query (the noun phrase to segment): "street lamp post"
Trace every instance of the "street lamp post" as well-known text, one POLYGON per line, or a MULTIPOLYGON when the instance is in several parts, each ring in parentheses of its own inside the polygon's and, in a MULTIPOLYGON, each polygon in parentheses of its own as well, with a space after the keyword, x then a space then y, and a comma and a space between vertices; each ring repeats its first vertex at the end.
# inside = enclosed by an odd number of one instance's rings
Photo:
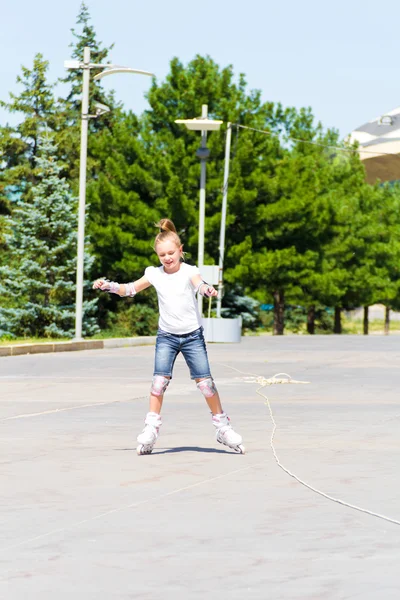
POLYGON ((109 75, 119 73, 132 73, 153 76, 150 72, 110 64, 90 63, 90 48, 85 46, 84 51, 83 62, 76 60, 67 60, 63 62, 66 69, 83 69, 83 75, 81 121, 80 171, 79 176, 79 199, 78 222, 77 265, 76 290, 75 335, 75 340, 82 340, 83 298, 84 256, 85 222, 86 185, 87 157, 88 119, 95 118, 107 111, 108 107, 99 104, 95 115, 89 115, 89 95, 90 69, 106 69, 95 76, 93 80, 98 80, 109 75))
POLYGON ((223 189, 223 196, 221 214, 220 239, 219 246, 219 275, 218 286, 217 309, 217 318, 221 318, 221 312, 223 289, 223 269, 225 245, 225 236, 226 222, 227 204, 228 190, 229 172, 230 154, 231 142, 232 126, 229 121, 227 125, 225 152, 224 174, 223 189))
POLYGON ((75 335, 76 340, 82 339, 83 299, 84 259, 85 214, 86 190, 87 155, 89 96, 90 66, 90 47, 84 47, 83 75, 82 100, 81 111, 81 133, 80 156, 79 189, 78 230, 77 257, 76 296, 75 335))
MULTIPOLYGON (((201 272, 204 262, 204 248, 205 226, 205 204, 206 166, 206 162, 209 156, 209 151, 206 145, 208 131, 214 131, 219 129, 223 121, 208 119, 208 105, 202 105, 202 113, 200 118, 190 119, 181 119, 175 120, 176 123, 185 125, 190 130, 201 131, 201 144, 196 154, 201 162, 200 189, 199 204, 199 230, 198 253, 198 266, 201 272)), ((203 297, 198 293, 198 304, 200 315, 202 315, 203 297)))
MULTIPOLYGON (((198 264, 200 271, 204 264, 204 248, 205 226, 205 202, 206 194, 205 190, 206 182, 206 162, 209 156, 209 151, 206 146, 207 142, 207 129, 201 129, 201 145, 196 155, 200 160, 201 165, 200 184, 199 207, 199 230, 198 237, 199 235, 198 248, 198 264)), ((202 110, 201 119, 207 119, 208 115, 208 105, 202 105, 202 110)), ((198 297, 202 299, 201 293, 198 297)))

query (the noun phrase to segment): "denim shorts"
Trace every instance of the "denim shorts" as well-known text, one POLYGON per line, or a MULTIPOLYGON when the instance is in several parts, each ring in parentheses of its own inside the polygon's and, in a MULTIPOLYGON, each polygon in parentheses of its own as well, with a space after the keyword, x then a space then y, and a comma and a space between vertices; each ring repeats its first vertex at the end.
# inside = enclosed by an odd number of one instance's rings
POLYGON ((159 375, 172 378, 173 367, 177 356, 181 352, 189 368, 191 379, 204 378, 209 378, 211 376, 206 347, 202 327, 190 333, 177 335, 169 333, 159 329, 157 331, 155 359, 154 375, 159 375))

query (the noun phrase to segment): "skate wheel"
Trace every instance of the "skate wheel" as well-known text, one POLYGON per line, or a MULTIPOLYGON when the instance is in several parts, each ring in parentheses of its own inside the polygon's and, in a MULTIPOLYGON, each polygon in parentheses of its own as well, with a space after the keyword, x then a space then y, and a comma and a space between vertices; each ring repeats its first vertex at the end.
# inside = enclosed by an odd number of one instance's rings
POLYGON ((149 454, 152 452, 153 446, 146 445, 142 445, 142 444, 137 447, 137 453, 139 456, 142 455, 149 454))
POLYGON ((231 446, 225 442, 220 440, 217 437, 217 442, 221 443, 221 444, 226 446, 230 449, 235 451, 234 452, 242 454, 245 454, 246 451, 244 446, 241 444, 237 446, 231 446))

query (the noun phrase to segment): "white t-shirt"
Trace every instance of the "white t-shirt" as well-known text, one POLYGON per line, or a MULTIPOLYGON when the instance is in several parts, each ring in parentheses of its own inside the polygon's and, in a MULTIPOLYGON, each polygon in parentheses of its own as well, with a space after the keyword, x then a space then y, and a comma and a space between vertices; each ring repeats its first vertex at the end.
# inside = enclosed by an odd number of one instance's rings
POLYGON ((155 288, 158 296, 159 311, 160 315, 159 320, 159 327, 164 331, 174 334, 184 334, 192 332, 201 327, 201 320, 198 308, 193 284, 191 282, 192 277, 201 273, 196 266, 191 266, 181 262, 179 271, 172 274, 165 273, 163 266, 157 267, 146 267, 144 275, 155 288))

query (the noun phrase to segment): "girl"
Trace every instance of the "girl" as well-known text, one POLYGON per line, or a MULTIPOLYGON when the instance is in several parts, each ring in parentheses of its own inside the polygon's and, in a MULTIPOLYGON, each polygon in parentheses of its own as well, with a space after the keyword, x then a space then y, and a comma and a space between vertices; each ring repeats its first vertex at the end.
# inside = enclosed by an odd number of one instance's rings
POLYGON ((242 437, 233 430, 228 416, 223 411, 219 395, 213 379, 211 375, 200 316, 195 295, 199 293, 208 297, 217 295, 217 291, 202 280, 198 267, 186 265, 183 261, 183 247, 174 225, 169 219, 163 219, 156 225, 161 229, 155 239, 154 248, 161 263, 160 267, 147 267, 143 277, 132 283, 121 284, 101 278, 94 282, 93 288, 131 297, 153 284, 157 292, 159 308, 159 327, 156 340, 155 363, 150 395, 150 407, 145 419, 145 427, 137 439, 138 443, 137 451, 139 455, 151 453, 159 433, 159 429, 162 423, 160 415, 165 391, 172 377, 173 367, 177 356, 181 351, 189 368, 191 378, 195 380, 211 411, 213 424, 216 428, 216 440, 243 454, 242 437))

